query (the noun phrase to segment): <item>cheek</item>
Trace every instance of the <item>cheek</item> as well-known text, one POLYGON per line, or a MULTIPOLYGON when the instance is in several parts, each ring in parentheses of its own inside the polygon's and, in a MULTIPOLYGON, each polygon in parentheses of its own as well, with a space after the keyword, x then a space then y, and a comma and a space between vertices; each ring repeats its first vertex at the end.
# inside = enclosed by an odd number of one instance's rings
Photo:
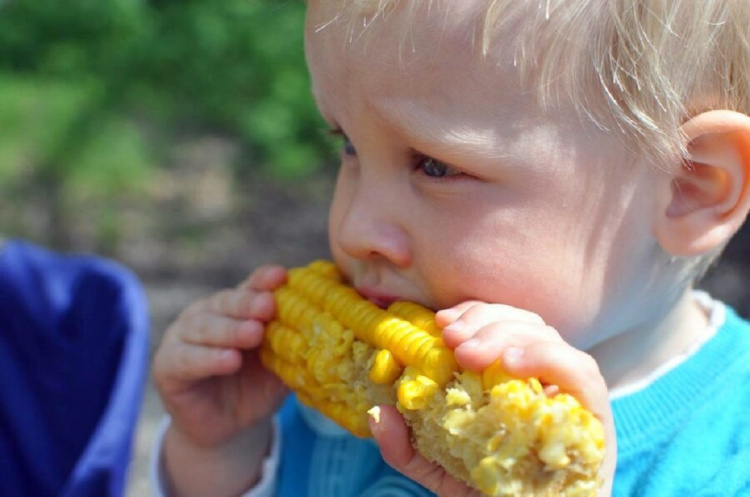
POLYGON ((344 171, 340 168, 337 178, 334 190, 332 196, 328 214, 328 232, 329 244, 335 257, 338 250, 336 241, 339 235, 339 231, 343 220, 349 206, 353 188, 345 176, 344 171))
POLYGON ((329 207, 328 216, 328 226, 327 224, 328 231, 329 243, 331 244, 331 248, 333 249, 338 235, 338 231, 341 224, 345 210, 342 206, 343 204, 341 201, 337 200, 338 196, 334 194, 333 198, 329 207))
POLYGON ((573 252, 559 252, 545 248, 527 248, 521 250, 503 243, 496 243, 493 251, 488 254, 483 251, 465 250, 449 254, 441 272, 441 282, 438 287, 444 289, 442 300, 451 300, 472 298, 511 305, 531 310, 543 315, 551 315, 550 310, 561 306, 555 304, 568 299, 566 297, 578 294, 588 273, 581 270, 582 262, 573 252))
POLYGON ((600 263, 592 259, 590 238, 577 226, 528 221, 516 224, 504 219, 490 222, 471 230, 464 229, 451 235, 450 243, 432 245, 441 249, 434 251, 428 273, 436 275, 430 285, 436 291, 433 295, 437 307, 444 308, 471 299, 505 304, 537 313, 550 324, 566 335, 573 335, 587 323, 593 320, 600 303, 598 292, 603 286, 602 272, 593 266, 600 263))

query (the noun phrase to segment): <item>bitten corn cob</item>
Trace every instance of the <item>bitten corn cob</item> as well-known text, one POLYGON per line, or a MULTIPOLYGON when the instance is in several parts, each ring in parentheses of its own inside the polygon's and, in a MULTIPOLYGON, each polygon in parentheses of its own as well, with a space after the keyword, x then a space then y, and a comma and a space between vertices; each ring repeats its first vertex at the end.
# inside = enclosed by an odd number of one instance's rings
POLYGON ((261 354, 263 363, 295 391, 302 402, 317 409, 357 436, 369 437, 368 411, 376 415, 375 405, 397 405, 412 430, 415 445, 421 453, 487 495, 594 495, 600 486, 597 473, 604 456, 603 425, 571 396, 562 393, 548 399, 537 379, 522 380, 509 377, 495 363, 481 374, 460 370, 450 350, 445 346, 431 310, 410 302, 395 302, 387 311, 360 297, 354 289, 345 285, 336 267, 328 261, 317 261, 304 268, 290 269, 287 284, 276 291, 277 319, 269 323, 261 354))

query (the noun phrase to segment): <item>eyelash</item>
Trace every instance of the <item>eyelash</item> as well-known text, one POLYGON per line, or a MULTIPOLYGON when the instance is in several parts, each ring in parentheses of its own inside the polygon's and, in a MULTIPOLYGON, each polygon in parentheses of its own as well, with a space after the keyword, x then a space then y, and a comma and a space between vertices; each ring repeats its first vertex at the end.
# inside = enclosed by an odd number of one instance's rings
POLYGON ((439 160, 423 154, 415 153, 412 159, 415 165, 415 169, 419 170, 424 175, 432 179, 439 179, 444 180, 451 179, 462 176, 462 172, 439 160), (445 169, 443 173, 438 175, 432 175, 427 173, 426 166, 430 163, 443 165, 445 169))
POLYGON ((351 142, 348 137, 342 129, 338 127, 335 127, 328 129, 328 134, 335 137, 343 142, 342 148, 345 154, 350 155, 356 155, 356 150, 351 142))
MULTIPOLYGON (((453 168, 447 164, 432 157, 416 152, 412 153, 412 161, 414 165, 414 169, 419 171, 427 177, 435 179, 446 179, 463 176, 463 173, 453 168), (444 166, 448 171, 440 175, 435 176, 428 174, 423 167, 426 162, 433 161, 444 166)), ((329 129, 329 134, 340 138, 344 142, 342 147, 344 154, 352 156, 356 156, 356 149, 344 131, 339 127, 329 129)))

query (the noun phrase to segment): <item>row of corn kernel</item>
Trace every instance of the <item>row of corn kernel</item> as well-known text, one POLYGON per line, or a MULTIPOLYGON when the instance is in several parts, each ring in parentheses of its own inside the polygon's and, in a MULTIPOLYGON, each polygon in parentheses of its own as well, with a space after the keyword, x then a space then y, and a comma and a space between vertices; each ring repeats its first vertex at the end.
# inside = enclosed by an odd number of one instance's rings
MULTIPOLYGON (((309 300, 331 313, 347 328, 351 329, 359 339, 379 349, 389 350, 396 358, 401 365, 417 367, 425 375, 443 385, 452 379, 454 372, 458 369, 452 354, 445 346, 441 339, 407 321, 379 308, 370 302, 362 299, 355 290, 323 275, 321 271, 312 270, 308 267, 289 270, 289 285, 309 300)), ((415 312, 407 307, 405 312, 415 312)))
POLYGON ((355 434, 362 436, 369 436, 369 427, 364 426, 363 417, 358 414, 358 410, 351 407, 351 395, 331 395, 331 391, 335 389, 335 385, 322 383, 317 377, 322 370, 310 364, 307 345, 301 335, 294 330, 286 327, 277 322, 273 322, 268 325, 266 341, 261 349, 261 358, 266 366, 273 371, 289 386, 298 392, 298 396, 302 402, 317 409, 355 434))

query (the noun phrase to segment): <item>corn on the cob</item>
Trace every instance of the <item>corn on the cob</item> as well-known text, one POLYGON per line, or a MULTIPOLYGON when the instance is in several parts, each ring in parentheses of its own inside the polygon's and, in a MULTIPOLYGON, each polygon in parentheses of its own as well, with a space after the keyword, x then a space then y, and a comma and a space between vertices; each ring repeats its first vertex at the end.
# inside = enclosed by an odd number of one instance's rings
POLYGON ((345 285, 336 267, 328 261, 317 261, 305 268, 290 269, 287 284, 276 291, 277 319, 269 324, 261 353, 262 361, 296 392, 300 400, 322 412, 357 436, 370 436, 367 415, 374 405, 396 405, 410 426, 416 447, 427 457, 441 464, 452 474, 488 495, 594 495, 601 485, 597 473, 604 456, 604 437, 602 424, 567 393, 547 397, 537 379, 520 380, 507 376, 496 362, 481 374, 460 370, 451 352, 443 342, 431 311, 414 303, 396 302, 386 311, 359 296, 354 289, 345 285))

